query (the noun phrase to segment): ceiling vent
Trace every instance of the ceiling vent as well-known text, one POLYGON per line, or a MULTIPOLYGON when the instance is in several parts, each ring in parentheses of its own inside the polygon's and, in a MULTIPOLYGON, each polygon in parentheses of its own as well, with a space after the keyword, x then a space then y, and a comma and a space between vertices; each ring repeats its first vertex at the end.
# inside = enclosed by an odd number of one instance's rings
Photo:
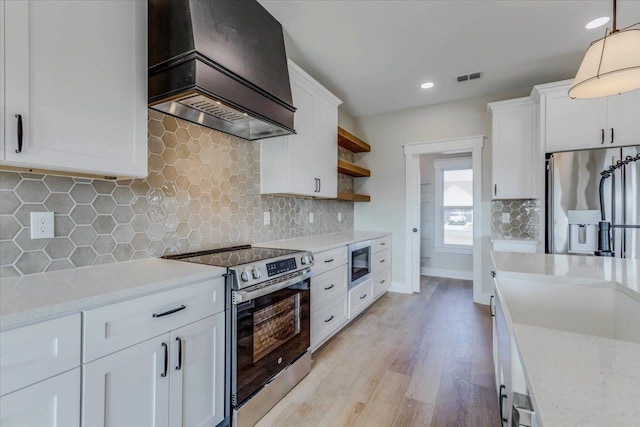
POLYGON ((467 81, 479 79, 483 76, 483 72, 475 72, 473 73, 460 75, 456 77, 457 82, 460 83, 467 81))

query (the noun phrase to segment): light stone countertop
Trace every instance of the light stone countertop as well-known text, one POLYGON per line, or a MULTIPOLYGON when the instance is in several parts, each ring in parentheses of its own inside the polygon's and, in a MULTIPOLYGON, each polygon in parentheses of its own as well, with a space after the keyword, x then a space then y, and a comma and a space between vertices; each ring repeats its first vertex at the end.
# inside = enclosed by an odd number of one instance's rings
POLYGON ((93 307, 154 293, 209 279, 221 277, 227 269, 158 258, 152 258, 104 265, 94 266, 8 278, 0 278, 0 330, 5 330, 54 317, 69 314, 93 307))
POLYGON ((336 248, 358 242, 367 240, 371 240, 391 235, 392 233, 388 232, 374 231, 363 231, 358 230, 354 231, 304 237, 277 241, 256 243, 254 246, 261 247, 265 247, 282 249, 301 250, 305 250, 313 252, 320 252, 336 248))
POLYGON ((576 426, 640 426, 640 313, 637 309, 640 304, 639 284, 640 266, 639 261, 597 257, 493 252, 493 257, 497 272, 498 296, 503 305, 507 323, 515 338, 516 346, 540 424, 545 427, 576 426))
POLYGON ((546 275, 560 277, 572 282, 579 282, 583 279, 614 282, 640 293, 640 259, 625 259, 588 256, 566 255, 532 254, 505 252, 493 252, 492 254, 497 270, 515 276, 546 275))

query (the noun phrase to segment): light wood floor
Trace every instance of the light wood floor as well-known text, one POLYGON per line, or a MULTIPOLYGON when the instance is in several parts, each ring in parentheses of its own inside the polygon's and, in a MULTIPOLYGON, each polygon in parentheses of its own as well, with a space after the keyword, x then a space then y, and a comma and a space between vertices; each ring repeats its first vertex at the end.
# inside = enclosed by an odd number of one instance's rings
POLYGON ((472 303, 472 286, 470 281, 423 277, 420 295, 409 295, 388 293, 314 353, 311 373, 258 423, 259 427, 274 426, 478 426, 494 427, 499 425, 491 351, 491 320, 488 307, 472 303))

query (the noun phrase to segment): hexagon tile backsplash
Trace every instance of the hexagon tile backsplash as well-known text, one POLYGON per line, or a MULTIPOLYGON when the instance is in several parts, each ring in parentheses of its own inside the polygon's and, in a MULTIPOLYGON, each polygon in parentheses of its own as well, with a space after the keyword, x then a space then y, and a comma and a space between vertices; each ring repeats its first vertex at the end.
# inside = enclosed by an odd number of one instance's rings
POLYGON ((536 240, 540 238, 539 226, 540 214, 540 205, 539 200, 535 199, 492 200, 492 228, 491 237, 494 239, 507 239, 536 240), (503 213, 509 213, 511 220, 506 223, 502 222, 503 213))
POLYGON ((0 171, 0 277, 34 273, 160 256, 165 254, 342 231, 353 230, 353 202, 260 195, 260 143, 253 143, 154 112, 149 111, 149 175, 147 179, 112 181, 0 171), (31 240, 29 224, 31 211, 55 211, 55 239, 31 240), (263 225, 263 214, 268 210, 271 215, 271 225, 263 225), (316 219, 312 225, 308 221, 310 211, 316 219), (342 213, 342 223, 337 220, 338 212, 342 213))

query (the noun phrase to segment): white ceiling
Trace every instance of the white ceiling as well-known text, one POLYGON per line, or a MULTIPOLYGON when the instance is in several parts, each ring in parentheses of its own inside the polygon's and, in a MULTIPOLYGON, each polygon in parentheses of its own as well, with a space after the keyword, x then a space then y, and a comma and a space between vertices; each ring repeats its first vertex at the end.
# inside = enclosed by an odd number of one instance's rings
MULTIPOLYGON (((534 85, 573 77, 590 41, 604 36, 604 27, 586 31, 585 24, 596 17, 611 16, 612 1, 608 0, 548 0, 388 1, 258 0, 284 26, 288 54, 294 61, 344 101, 343 108, 356 117, 478 96, 528 88, 534 85), (454 81, 457 75, 483 70, 483 79, 460 84, 454 81), (434 81, 435 87, 428 90, 419 89, 420 83, 434 81)), ((619 0, 618 5, 618 28, 640 21, 640 0, 619 0)))

